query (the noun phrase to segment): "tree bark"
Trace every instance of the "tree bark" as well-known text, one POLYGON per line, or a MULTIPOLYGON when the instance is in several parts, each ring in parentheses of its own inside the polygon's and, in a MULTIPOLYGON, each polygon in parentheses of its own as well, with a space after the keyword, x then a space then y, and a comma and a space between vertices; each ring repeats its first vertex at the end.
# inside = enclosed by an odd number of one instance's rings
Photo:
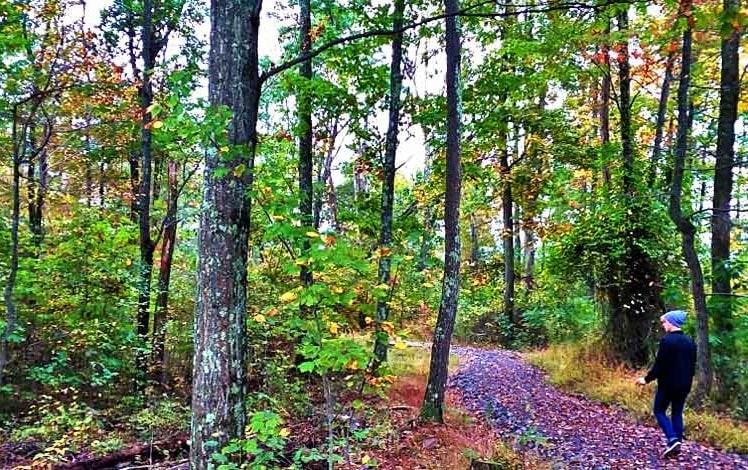
POLYGON ((669 215, 682 235, 682 251, 690 272, 692 292, 697 319, 697 386, 693 395, 698 404, 704 399, 711 387, 712 374, 708 335, 708 314, 706 306, 703 275, 696 247, 696 228, 691 221, 683 216, 681 205, 684 170, 688 146, 689 122, 688 111, 691 61, 692 27, 690 0, 686 0, 681 5, 682 13, 688 13, 688 25, 683 35, 682 57, 677 100, 678 104, 678 126, 676 148, 670 193, 669 215))
MULTIPOLYGON (((622 147, 623 167, 623 175, 622 182, 623 190, 626 195, 632 195, 634 190, 634 154, 632 138, 631 117, 631 101, 630 88, 631 84, 630 69, 628 46, 628 40, 625 38, 620 44, 619 57, 618 61, 619 65, 619 97, 620 127, 622 147)), ((624 32, 628 30, 628 11, 624 9, 617 14, 619 31, 624 32)))
MULTIPOLYGON (((603 56, 603 66, 604 68, 601 86, 600 123, 600 135, 602 148, 605 148, 610 141, 610 107, 611 85, 611 73, 609 47, 607 41, 610 34, 610 20, 607 18, 604 34, 604 42, 601 49, 603 56)), ((607 156, 602 170, 603 176, 603 181, 606 187, 610 187, 611 179, 609 164, 607 162, 607 156)))
MULTIPOLYGON (((717 145, 716 149, 711 237, 712 299, 713 317, 715 333, 721 339, 717 351, 721 355, 731 354, 734 349, 731 277, 729 268, 731 219, 730 204, 732 198, 735 132, 734 128, 737 117, 737 108, 740 90, 739 75, 739 62, 740 30, 734 28, 730 35, 721 40, 721 66, 719 114, 717 128, 717 145)), ((729 361, 720 361, 725 367, 720 366, 717 371, 720 378, 722 393, 726 393, 734 380, 730 371, 729 361)), ((725 21, 730 22, 738 13, 740 6, 740 0, 724 0, 725 21)))
POLYGON ((165 365, 164 361, 166 329, 166 324, 168 317, 168 306, 170 279, 174 248, 176 243, 178 200, 179 195, 178 180, 179 164, 171 159, 168 163, 168 188, 167 211, 163 229, 157 296, 155 310, 153 318, 153 332, 151 369, 154 382, 165 384, 165 365))
POLYGON ((12 165, 11 212, 11 244, 9 268, 4 291, 5 315, 5 324, 0 337, 0 386, 4 385, 4 372, 9 360, 8 340, 17 327, 17 315, 16 306, 13 296, 18 269, 19 259, 19 232, 20 210, 20 165, 22 149, 26 142, 18 142, 17 128, 18 124, 18 117, 14 108, 12 130, 12 142, 13 146, 12 165))
MULTIPOLYGON (((313 204, 313 143, 311 83, 313 72, 311 59, 301 62, 298 72, 304 81, 298 93, 298 105, 297 109, 299 137, 299 160, 298 164, 301 222, 304 227, 310 229, 314 227, 313 204)), ((312 47, 311 28, 311 0, 300 0, 300 25, 299 50, 302 55, 310 52, 312 47)), ((313 273, 307 265, 302 265, 300 271, 300 279, 305 286, 311 285, 313 281, 313 273)), ((308 254, 311 245, 308 237, 304 237, 302 243, 302 257, 308 254)))
POLYGON ((474 215, 471 215, 469 219, 470 221, 470 261, 472 265, 476 265, 479 260, 479 250, 480 252, 478 230, 476 219, 474 215))
MULTIPOLYGON (((403 79, 402 66, 403 33, 399 32, 393 36, 390 75, 389 110, 389 118, 384 159, 381 201, 381 228, 379 244, 380 254, 378 271, 379 283, 389 285, 390 281, 391 255, 394 196, 394 185, 400 114, 400 97, 403 79)), ((381 327, 382 322, 387 321, 390 313, 388 299, 379 299, 377 303, 374 354, 372 370, 376 370, 380 364, 386 361, 389 336, 381 327)), ((397 31, 402 28, 405 5, 405 0, 394 0, 393 29, 397 31)))
MULTIPOLYGON (((151 237, 150 215, 152 164, 152 137, 150 128, 151 116, 149 109, 153 99, 153 94, 151 78, 155 64, 155 59, 153 39, 153 5, 151 0, 144 0, 143 5, 142 46, 142 58, 144 66, 142 78, 142 84, 139 91, 143 116, 141 128, 141 157, 140 164, 141 176, 137 199, 140 256, 138 294, 137 323, 137 333, 140 344, 136 356, 136 369, 141 372, 147 370, 148 358, 146 347, 148 343, 150 312, 151 279, 152 275, 154 246, 151 237)), ((141 390, 143 386, 142 376, 136 380, 136 387, 141 390)))
POLYGON ((229 156, 220 155, 216 150, 209 152, 205 165, 203 199, 199 236, 199 252, 194 347, 190 462, 193 469, 207 469, 212 455, 231 439, 243 437, 246 420, 244 399, 246 394, 246 354, 247 266, 250 201, 248 195, 252 184, 255 149, 257 142, 256 130, 261 84, 258 72, 258 38, 262 0, 212 0, 209 64, 209 99, 212 106, 227 106, 233 112, 228 130, 229 156), (225 176, 216 176, 218 167, 229 171, 225 176))
POLYGON ((460 274, 460 262, 461 256, 459 222, 461 183, 460 151, 461 103, 459 75, 460 65, 460 30, 456 13, 459 9, 458 0, 445 0, 446 17, 446 49, 447 65, 446 76, 447 98, 447 122, 445 219, 445 264, 441 303, 433 338, 429 374, 423 403, 420 413, 421 418, 427 421, 443 422, 443 407, 448 368, 449 352, 457 308, 460 274))
POLYGON ((670 84, 672 80, 672 72, 675 56, 675 52, 670 52, 667 57, 665 67, 665 71, 659 100, 657 116, 655 128, 655 134, 649 172, 649 187, 652 188, 656 182, 657 170, 659 163, 665 124, 667 116, 667 107, 669 99, 670 88, 670 84))
POLYGON ((510 167, 508 161, 508 150, 504 144, 504 148, 500 150, 501 154, 500 161, 500 167, 502 182, 502 219, 503 223, 502 232, 502 236, 504 263, 504 289, 503 300, 504 314, 511 323, 515 325, 519 324, 518 318, 516 318, 514 303, 515 281, 515 269, 514 238, 513 201, 510 177, 510 167))

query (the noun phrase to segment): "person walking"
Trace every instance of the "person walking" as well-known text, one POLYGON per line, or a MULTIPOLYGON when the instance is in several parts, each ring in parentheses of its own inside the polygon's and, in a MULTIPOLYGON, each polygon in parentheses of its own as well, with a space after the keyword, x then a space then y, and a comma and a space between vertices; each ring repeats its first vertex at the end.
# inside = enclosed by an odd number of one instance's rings
POLYGON ((681 329, 686 320, 687 312, 680 310, 674 310, 666 313, 660 317, 661 324, 666 333, 660 341, 658 350, 654 364, 645 376, 637 379, 636 384, 643 386, 657 379, 657 390, 654 401, 653 410, 655 416, 667 439, 667 446, 662 456, 669 457, 679 453, 684 434, 683 411, 687 396, 690 391, 695 372, 696 356, 696 346, 692 339, 685 335, 681 329), (671 416, 669 419, 666 413, 668 407, 671 407, 671 416))

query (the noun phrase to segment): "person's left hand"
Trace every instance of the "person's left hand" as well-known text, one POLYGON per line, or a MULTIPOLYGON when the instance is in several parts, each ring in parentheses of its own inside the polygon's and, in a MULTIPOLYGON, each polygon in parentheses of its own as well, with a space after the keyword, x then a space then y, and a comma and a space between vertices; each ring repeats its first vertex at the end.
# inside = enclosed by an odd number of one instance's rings
POLYGON ((636 384, 642 386, 646 385, 647 383, 644 377, 640 377, 636 380, 636 384))

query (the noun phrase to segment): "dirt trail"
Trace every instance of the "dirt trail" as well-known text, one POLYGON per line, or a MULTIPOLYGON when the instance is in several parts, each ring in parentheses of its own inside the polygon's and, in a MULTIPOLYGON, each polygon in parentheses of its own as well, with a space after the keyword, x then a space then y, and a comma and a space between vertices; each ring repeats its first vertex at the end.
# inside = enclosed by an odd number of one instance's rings
POLYGON ((523 447, 531 449, 550 461, 559 463, 553 468, 602 469, 748 469, 748 457, 724 452, 690 441, 684 442, 681 454, 676 458, 664 460, 660 457, 665 441, 659 428, 638 423, 625 411, 562 392, 546 382, 542 372, 524 362, 518 354, 500 350, 484 350, 467 347, 453 347, 452 352, 460 358, 460 368, 450 378, 450 387, 459 392, 466 408, 486 418, 498 434, 508 438, 519 436, 518 441, 523 447))

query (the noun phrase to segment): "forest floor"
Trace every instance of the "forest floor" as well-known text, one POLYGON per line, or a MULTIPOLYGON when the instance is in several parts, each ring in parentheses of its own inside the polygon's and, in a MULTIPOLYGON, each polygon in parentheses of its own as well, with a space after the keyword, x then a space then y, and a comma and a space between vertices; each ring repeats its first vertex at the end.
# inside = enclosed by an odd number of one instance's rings
MULTIPOLYGON (((429 343, 408 342, 407 350, 391 350, 390 372, 398 377, 385 396, 373 396, 365 400, 372 413, 370 426, 387 429, 374 442, 361 443, 354 461, 363 462, 364 455, 369 464, 342 465, 337 468, 368 468, 372 466, 389 470, 468 469, 474 460, 494 463, 501 470, 602 469, 641 469, 748 470, 748 455, 719 451, 716 447, 686 440, 679 456, 669 459, 661 458, 664 440, 659 428, 628 409, 602 403, 552 384, 547 374, 528 362, 530 355, 499 349, 484 349, 468 346, 453 346, 444 425, 418 423, 418 410, 424 393, 429 364, 429 343)), ((182 438, 163 441, 175 446, 172 453, 158 463, 144 466, 143 457, 118 460, 118 468, 183 469, 185 444, 182 438)), ((27 468, 38 468, 24 449, 28 444, 0 443, 0 468, 12 468, 23 464, 27 468)), ((85 453, 66 459, 69 463, 55 468, 113 468, 115 465, 82 465, 81 460, 91 456, 85 453)), ((316 433, 315 420, 297 422, 292 435, 310 436, 316 433)), ((119 454, 138 450, 142 443, 130 443, 119 454)), ((648 401, 654 389, 643 389, 641 399, 648 401)), ((586 367, 581 361, 574 369, 586 367)), ((686 417, 687 438, 689 421, 686 417)))
MULTIPOLYGON (((480 349, 471 347, 454 347, 452 352, 459 358, 460 368, 450 375, 450 389, 459 397, 458 403, 492 427, 497 436, 505 441, 512 441, 522 452, 532 454, 551 464, 552 468, 617 469, 748 469, 748 456, 725 452, 691 441, 684 442, 680 456, 665 460, 661 456, 665 441, 659 428, 639 422, 627 411, 564 392, 549 384, 544 373, 527 363, 520 354, 503 350, 480 349)), ((686 422, 686 438, 688 434, 688 422, 686 422)))

